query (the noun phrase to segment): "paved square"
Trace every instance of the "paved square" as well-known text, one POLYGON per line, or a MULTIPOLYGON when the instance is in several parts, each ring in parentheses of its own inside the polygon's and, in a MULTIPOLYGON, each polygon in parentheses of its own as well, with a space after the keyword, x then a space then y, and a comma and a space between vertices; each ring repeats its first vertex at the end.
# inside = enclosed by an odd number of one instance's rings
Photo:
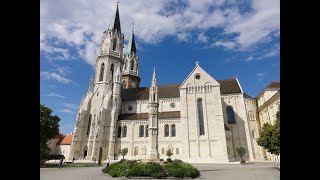
MULTIPOLYGON (((209 164, 192 164, 199 169, 201 176, 195 179, 203 179, 226 180, 280 180, 280 172, 274 167, 273 163, 267 162, 256 162, 245 165, 227 164, 229 165, 209 164)), ((125 177, 119 178, 113 178, 107 174, 102 173, 102 167, 64 167, 60 169, 58 168, 40 168, 40 179, 43 180, 97 180, 120 179, 126 179, 125 177)))

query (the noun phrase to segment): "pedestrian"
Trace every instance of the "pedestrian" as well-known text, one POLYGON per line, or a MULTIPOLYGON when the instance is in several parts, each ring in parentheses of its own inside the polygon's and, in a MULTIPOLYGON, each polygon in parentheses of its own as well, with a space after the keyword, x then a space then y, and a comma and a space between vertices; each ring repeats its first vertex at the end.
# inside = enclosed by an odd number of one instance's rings
POLYGON ((106 163, 107 163, 107 168, 109 165, 110 160, 108 156, 106 163))
POLYGON ((72 163, 74 163, 75 158, 73 156, 73 159, 72 163))

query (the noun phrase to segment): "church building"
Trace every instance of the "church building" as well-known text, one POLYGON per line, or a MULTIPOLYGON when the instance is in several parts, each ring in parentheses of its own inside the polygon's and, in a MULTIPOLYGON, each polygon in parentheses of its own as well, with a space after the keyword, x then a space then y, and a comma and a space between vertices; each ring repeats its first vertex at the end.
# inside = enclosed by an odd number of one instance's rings
MULTIPOLYGON (((90 81, 87 94, 82 98, 74 129, 69 158, 93 160, 99 156, 101 146, 106 156, 113 160, 122 158, 120 151, 124 148, 129 148, 125 159, 149 160, 154 161, 167 158, 166 152, 169 148, 173 151, 172 159, 180 159, 186 162, 213 163, 224 163, 240 160, 235 148, 244 147, 246 151, 245 159, 250 161, 257 160, 262 160, 266 158, 266 151, 257 144, 256 140, 259 136, 261 125, 259 121, 259 111, 258 104, 256 99, 249 96, 244 92, 237 78, 217 80, 207 72, 197 63, 182 83, 158 86, 156 69, 153 69, 153 77, 143 77, 150 79, 150 87, 140 87, 139 64, 140 62, 135 42, 135 36, 133 30, 125 53, 123 52, 124 44, 124 33, 122 35, 118 4, 115 13, 108 28, 103 33, 99 52, 97 56, 95 75, 90 81)), ((278 107, 274 106, 274 111, 278 107)))

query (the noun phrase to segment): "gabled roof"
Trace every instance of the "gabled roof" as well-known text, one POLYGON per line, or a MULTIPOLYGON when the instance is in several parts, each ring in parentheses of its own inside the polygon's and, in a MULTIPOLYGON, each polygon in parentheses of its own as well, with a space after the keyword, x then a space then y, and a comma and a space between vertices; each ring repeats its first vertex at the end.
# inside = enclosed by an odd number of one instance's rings
POLYGON ((62 136, 64 137, 62 138, 58 141, 56 145, 71 145, 72 137, 72 135, 64 135, 66 136, 62 136))
POLYGON ((269 87, 273 88, 271 87, 280 87, 280 81, 274 81, 276 82, 271 82, 267 87, 267 88, 269 87))
POLYGON ((238 83, 236 78, 231 78, 233 79, 217 80, 220 85, 220 90, 221 94, 227 94, 242 93, 241 89, 238 83))
MULTIPOLYGON (((149 98, 149 87, 138 87, 140 88, 135 88, 123 89, 121 93, 122 99, 122 101, 144 100, 149 98)), ((229 94, 242 93, 241 89, 235 77, 234 79, 216 80, 219 82, 220 86, 220 93, 223 94, 229 94)), ((166 85, 158 86, 158 98, 176 98, 180 97, 180 92, 179 88, 180 84, 172 84, 170 85, 166 85)))
MULTIPOLYGON (((149 87, 141 87, 139 88, 135 88, 123 89, 122 92, 122 100, 125 101, 140 100, 149 99, 149 87)), ((170 84, 172 85, 168 85, 158 86, 158 98, 169 98, 180 97, 179 86, 179 84, 170 84)))
POLYGON ((269 82, 268 86, 267 86, 258 94, 256 98, 259 98, 263 93, 264 92, 269 89, 276 89, 280 88, 280 81, 275 81, 270 83, 269 82))

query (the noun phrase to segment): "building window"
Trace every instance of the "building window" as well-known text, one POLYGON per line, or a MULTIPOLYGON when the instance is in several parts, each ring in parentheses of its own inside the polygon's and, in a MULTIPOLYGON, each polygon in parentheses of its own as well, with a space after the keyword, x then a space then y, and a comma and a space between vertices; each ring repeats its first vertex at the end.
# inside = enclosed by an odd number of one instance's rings
POLYGON ((169 125, 166 124, 164 127, 165 133, 164 131, 165 137, 169 137, 169 125))
POLYGON ((137 156, 139 154, 138 149, 138 147, 135 147, 134 152, 134 156, 137 156))
POLYGON ((104 63, 102 63, 100 68, 100 72, 99 81, 103 81, 104 67, 104 63))
POLYGON ((165 148, 162 148, 162 154, 165 154, 165 148))
POLYGON ((113 42, 113 46, 112 50, 115 51, 116 51, 117 41, 115 38, 113 42))
POLYGON ((171 126, 171 135, 172 137, 176 137, 176 129, 174 124, 172 125, 171 126))
POLYGON ((114 69, 114 64, 111 64, 110 71, 110 77, 113 82, 114 69))
POLYGON ((228 124, 235 124, 236 123, 235 120, 234 110, 233 110, 232 106, 227 106, 227 112, 228 124))
POLYGON ((144 137, 144 126, 142 125, 140 125, 139 130, 139 137, 144 137))
POLYGON ((146 137, 148 137, 148 125, 146 125, 145 129, 146 133, 145 131, 146 134, 146 137))
POLYGON ((124 66, 124 70, 128 69, 127 68, 127 61, 125 61, 124 66))
POLYGON ((179 148, 176 148, 176 153, 178 156, 179 152, 179 148))
POLYGON ((146 148, 144 147, 142 147, 142 155, 146 155, 146 148))
POLYGON ((117 137, 119 137, 120 139, 121 135, 121 126, 119 126, 118 129, 118 133, 117 137))
POLYGON ((131 111, 133 109, 131 105, 128 106, 128 111, 131 111))
POLYGON ((87 134, 88 136, 90 132, 91 122, 92 115, 90 113, 89 118, 89 120, 87 130, 87 134))
POLYGON ((202 100, 200 97, 197 101, 198 110, 198 114, 199 124, 200 135, 205 135, 204 124, 203 111, 202 100))
POLYGON ((254 134, 254 129, 252 132, 252 137, 254 138, 255 137, 254 134))
POLYGON ((175 103, 173 101, 170 105, 171 108, 175 108, 175 103))
POLYGON ((126 137, 127 135, 127 126, 124 126, 123 129, 123 137, 126 137))
POLYGON ((198 72, 195 76, 195 77, 198 81, 201 77, 199 73, 198 72))
POLYGON ((130 65, 132 71, 134 68, 134 61, 132 60, 133 61, 129 61, 131 62, 131 67, 130 65))

